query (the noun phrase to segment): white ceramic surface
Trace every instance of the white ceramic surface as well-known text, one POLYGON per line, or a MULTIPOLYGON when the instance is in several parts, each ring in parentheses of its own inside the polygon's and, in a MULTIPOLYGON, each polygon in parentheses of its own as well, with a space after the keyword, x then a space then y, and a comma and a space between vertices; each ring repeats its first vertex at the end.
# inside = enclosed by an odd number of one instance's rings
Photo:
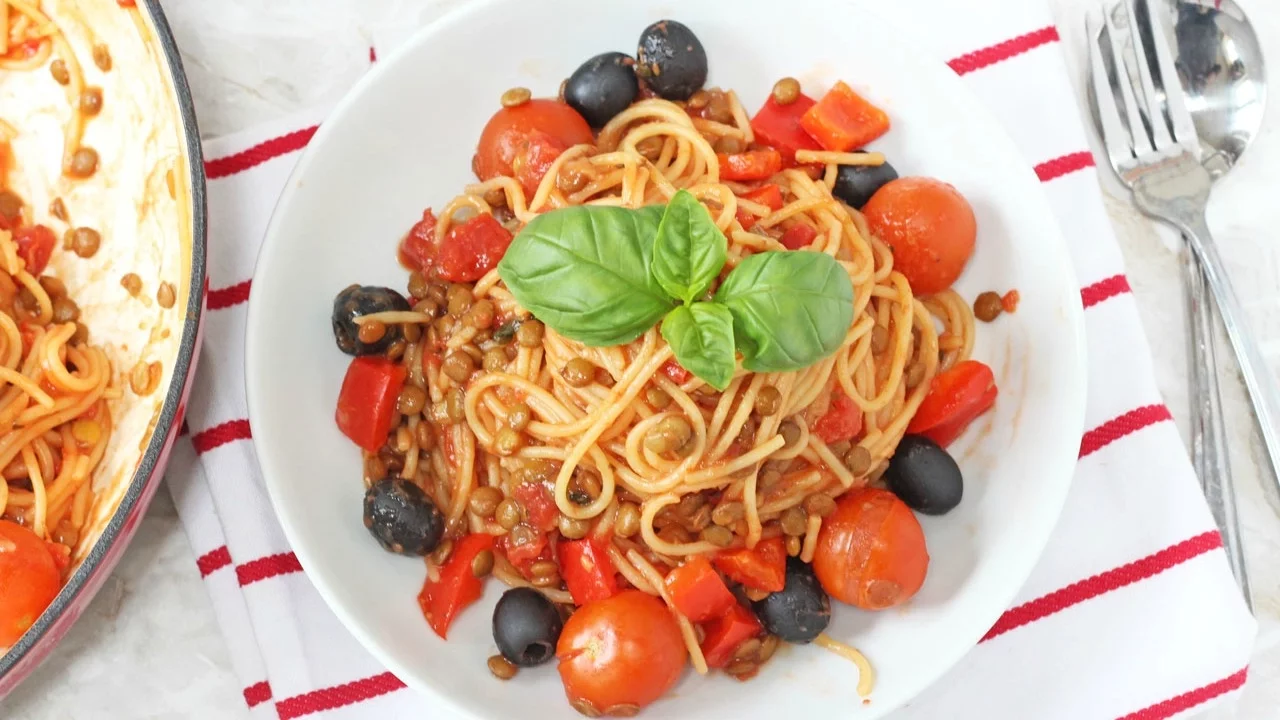
MULTIPOLYGON (((425 205, 441 206, 467 182, 475 139, 504 88, 525 84, 546 95, 584 59, 607 47, 630 48, 643 26, 672 12, 666 3, 650 1, 607 7, 591 0, 563 1, 555 17, 575 17, 573 32, 529 3, 493 0, 457 10, 370 73, 314 137, 282 198, 259 261, 249 315, 247 381, 256 448, 278 515, 309 577, 357 637, 404 681, 478 716, 551 718, 574 718, 552 669, 525 673, 510 683, 495 684, 483 666, 492 649, 488 611, 500 590, 493 582, 485 602, 461 615, 445 644, 428 629, 414 600, 425 574, 420 561, 387 555, 360 524, 360 455, 331 422, 347 357, 335 350, 327 316, 334 293, 354 281, 403 287, 407 275, 395 262, 395 244, 425 205), (466 76, 439 71, 447 66, 466 66, 466 76)), ((976 354, 994 367, 1002 394, 995 412, 957 446, 968 481, 963 505, 949 516, 924 520, 933 562, 925 588, 907 608, 876 615, 838 607, 829 633, 862 647, 880 672, 872 703, 863 707, 853 693, 848 662, 814 648, 791 648, 750 684, 690 675, 651 713, 705 718, 746 716, 783 690, 790 709, 807 716, 878 717, 909 699, 956 662, 1004 610, 1034 564, 1058 515, 1077 453, 1083 417, 1084 373, 1079 297, 1064 247, 1035 175, 951 71, 940 63, 922 63, 903 32, 868 11, 832 0, 784 8, 766 0, 748 0, 733 26, 720 22, 714 6, 683 6, 676 15, 700 34, 710 57, 713 84, 737 88, 749 108, 757 107, 776 78, 794 74, 815 94, 844 76, 889 111, 895 129, 875 147, 886 151, 901 173, 935 175, 955 184, 973 203, 979 219, 979 249, 958 288, 968 297, 988 289, 1021 288, 1019 313, 980 329, 976 354), (783 22, 830 30, 775 36, 768 54, 753 52, 753 41, 783 22), (856 43, 841 42, 840 27, 877 27, 856 43)))

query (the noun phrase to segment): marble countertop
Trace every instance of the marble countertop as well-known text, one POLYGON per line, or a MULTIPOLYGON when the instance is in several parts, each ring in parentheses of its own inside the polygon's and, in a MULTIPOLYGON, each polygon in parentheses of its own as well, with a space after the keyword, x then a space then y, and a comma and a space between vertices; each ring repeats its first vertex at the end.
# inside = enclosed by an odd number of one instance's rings
MULTIPOLYGON (((34 720, 110 717, 151 718, 247 718, 244 700, 169 493, 160 492, 117 570, 51 658, 0 705, 0 717, 34 720)), ((204 137, 219 136, 339 98, 358 77, 360 64, 350 58, 367 56, 370 38, 388 18, 401 17, 434 0, 273 0, 269 3, 251 0, 161 0, 182 50, 204 137)), ((1237 169, 1215 189, 1208 218, 1274 375, 1280 368, 1280 250, 1273 238, 1280 221, 1280 206, 1271 195, 1280 187, 1280 114, 1273 106, 1263 132, 1237 169)), ((1208 718, 1254 720, 1274 717, 1280 702, 1280 563, 1280 492, 1266 487, 1258 465, 1266 455, 1255 437, 1246 396, 1235 372, 1223 384, 1240 512, 1260 630, 1247 684, 1238 704, 1213 711, 1208 718)), ((1139 215, 1109 173, 1104 173, 1109 213, 1125 251, 1130 281, 1138 298, 1155 357, 1159 385, 1185 437, 1187 425, 1186 340, 1176 236, 1139 215)), ((1098 0, 1050 0, 1078 82, 1084 70, 1083 12, 1098 0)), ((1241 0, 1273 59, 1280 58, 1280 5, 1270 0, 1241 0)))

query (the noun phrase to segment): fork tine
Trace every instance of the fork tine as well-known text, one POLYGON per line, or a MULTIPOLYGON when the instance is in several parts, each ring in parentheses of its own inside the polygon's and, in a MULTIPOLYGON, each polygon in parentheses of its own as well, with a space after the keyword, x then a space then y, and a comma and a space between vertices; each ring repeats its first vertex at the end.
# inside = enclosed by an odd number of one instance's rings
POLYGON ((1158 79, 1164 91, 1169 116, 1172 126, 1174 140, 1198 154, 1200 149, 1198 138, 1192 117, 1186 105, 1185 96, 1173 58, 1160 9, 1160 4, 1146 1, 1151 35, 1154 39, 1154 51, 1157 61, 1158 79))
POLYGON ((1086 12, 1086 33, 1089 40, 1091 75, 1091 84, 1098 113, 1101 132, 1112 166, 1118 168, 1122 163, 1134 159, 1128 132, 1122 123, 1112 90, 1107 69, 1103 59, 1101 47, 1102 37, 1102 26, 1093 11, 1086 12))
MULTIPOLYGON (((1129 30, 1139 82, 1145 102, 1145 113, 1156 149, 1162 150, 1174 145, 1165 117, 1163 104, 1156 93, 1152 79, 1148 58, 1137 15, 1136 0, 1123 0, 1128 19, 1129 30)), ((1156 36, 1153 44, 1162 45, 1162 39, 1156 36)))
POLYGON ((1154 152, 1150 137, 1144 125, 1139 111, 1129 75, 1126 69, 1126 58, 1120 36, 1112 16, 1112 10, 1104 7, 1103 16, 1112 51, 1116 79, 1125 110, 1135 155, 1140 156, 1144 154, 1154 152))

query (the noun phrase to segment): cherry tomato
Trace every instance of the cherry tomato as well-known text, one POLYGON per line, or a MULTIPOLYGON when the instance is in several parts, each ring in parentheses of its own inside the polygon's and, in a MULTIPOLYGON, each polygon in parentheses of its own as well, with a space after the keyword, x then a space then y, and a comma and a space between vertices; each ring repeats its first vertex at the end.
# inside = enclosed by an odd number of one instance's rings
POLYGON ((890 181, 874 194, 863 210, 871 230, 892 249, 894 269, 902 272, 915 292, 922 295, 940 292, 950 287, 961 274, 974 251, 977 230, 974 212, 963 196, 953 186, 934 179, 921 177, 907 177, 890 181))
POLYGON ((527 183, 536 175, 540 181, 541 175, 534 166, 541 165, 542 173, 558 153, 571 146, 593 142, 593 135, 585 119, 568 105, 555 99, 533 99, 518 106, 500 109, 486 124, 479 142, 475 164, 476 173, 482 181, 503 175, 516 177, 516 165, 525 168, 524 177, 520 179, 527 193, 533 192, 527 183))
POLYGON ((835 599, 865 610, 881 610, 902 604, 915 595, 924 581, 929 561, 922 529, 912 511, 889 490, 862 488, 848 493, 838 501, 836 510, 823 521, 812 566, 823 588, 835 599))
POLYGON ((39 275, 46 268, 56 243, 56 238, 52 230, 43 225, 34 225, 19 228, 13 231, 13 239, 17 246, 18 253, 26 263, 26 270, 33 275, 39 275))
POLYGON ((907 433, 927 436, 940 446, 945 447, 955 440, 970 423, 993 406, 998 393, 992 370, 984 364, 975 360, 965 360, 935 377, 926 396, 908 426, 907 433))
POLYGON ((687 649, 675 618, 660 599, 636 590, 628 590, 606 599, 590 603, 576 610, 566 622, 557 645, 558 669, 570 702, 575 708, 594 717, 621 706, 645 707, 667 693, 677 682, 685 666, 687 649))
POLYGON ((8 647, 15 644, 57 595, 60 584, 60 575, 53 557, 45 543, 31 531, 13 522, 0 520, 0 589, 0 647, 8 647))
POLYGON ((790 227, 785 231, 780 239, 780 243, 789 250, 801 250, 807 248, 817 236, 817 230, 812 226, 804 222, 797 222, 790 227))
POLYGON ((451 228, 437 251, 435 275, 451 282, 476 282, 500 263, 514 236, 491 215, 481 214, 451 228))

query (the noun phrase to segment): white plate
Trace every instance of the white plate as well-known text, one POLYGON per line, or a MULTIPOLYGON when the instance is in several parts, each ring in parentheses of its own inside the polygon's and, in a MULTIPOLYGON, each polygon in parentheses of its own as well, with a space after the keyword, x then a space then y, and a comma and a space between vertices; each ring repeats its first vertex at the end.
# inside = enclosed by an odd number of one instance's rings
POLYGON ((685 22, 701 37, 709 57, 712 84, 735 88, 752 112, 780 76, 795 75, 814 96, 842 77, 890 112, 894 129, 874 147, 886 152, 900 173, 936 176, 956 185, 975 207, 979 225, 978 249, 958 288, 969 299, 982 290, 1018 288, 1023 299, 1016 313, 979 328, 976 356, 993 366, 1001 390, 997 408, 955 446, 968 483, 962 505, 946 517, 923 519, 932 561, 925 587, 908 607, 875 615, 837 606, 829 633, 862 648, 880 676, 869 705, 854 694, 855 668, 831 653, 808 647, 787 649, 750 683, 689 673, 673 694, 645 712, 648 717, 749 718, 788 715, 875 719, 910 699, 963 657, 1006 608, 1033 567, 1059 515, 1077 456, 1083 421, 1085 382, 1080 299, 1062 237, 1031 168, 953 73, 875 15, 842 0, 778 3, 774 0, 737 0, 730 22, 721 3, 626 2, 493 0, 469 4, 430 26, 366 77, 318 131, 287 185, 259 259, 248 320, 247 387, 256 448, 277 513, 308 576, 348 628, 402 680, 463 717, 574 718, 553 666, 497 683, 484 666, 495 649, 489 630, 490 610, 501 588, 493 582, 483 603, 462 613, 445 644, 426 626, 415 601, 425 573, 422 562, 381 551, 361 524, 360 452, 334 426, 333 411, 348 357, 336 350, 328 321, 333 296, 352 281, 403 288, 408 278, 395 259, 396 244, 426 206, 440 207, 470 181, 471 157, 481 129, 506 88, 523 85, 547 96, 586 58, 607 50, 633 51, 642 28, 665 15, 685 22))

